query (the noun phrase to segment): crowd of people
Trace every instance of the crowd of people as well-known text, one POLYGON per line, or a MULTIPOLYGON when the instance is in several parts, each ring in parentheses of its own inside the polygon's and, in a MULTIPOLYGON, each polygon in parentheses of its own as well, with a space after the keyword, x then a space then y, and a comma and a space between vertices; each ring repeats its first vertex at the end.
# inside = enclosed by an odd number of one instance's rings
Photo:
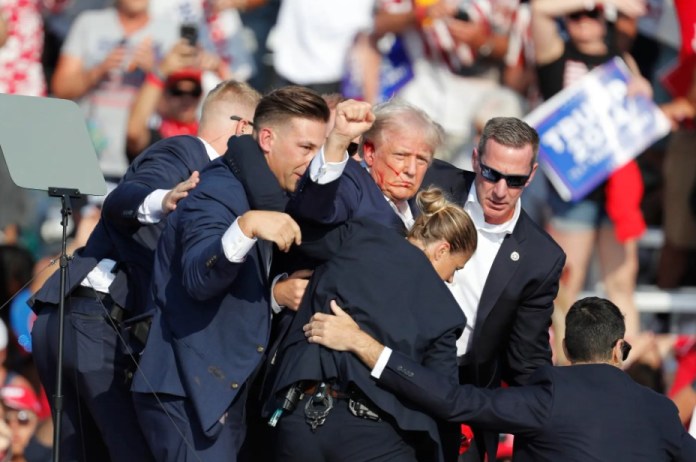
MULTIPOLYGON (((696 7, 686 0, 338 0, 0 0, 0 94, 69 98, 79 104, 109 192, 105 198, 81 198, 71 218, 66 306, 61 460, 475 461, 505 457, 499 434, 515 434, 514 460, 616 460, 696 460, 696 444, 686 431, 696 404, 696 332, 663 332, 636 308, 635 291, 641 269, 639 241, 648 226, 663 228, 664 244, 652 282, 665 290, 696 284, 696 172, 692 142, 696 111, 696 7), (673 126, 670 136, 612 173, 580 201, 565 201, 539 167, 539 135, 523 116, 617 56, 629 68, 628 97, 652 98, 673 126), (605 297, 577 300, 586 286, 595 253, 605 297), (601 419, 611 419, 617 432, 591 433, 601 419), (661 78, 660 67, 671 57, 677 64, 670 77, 661 78), (570 406, 575 393, 598 406, 570 406), (626 382, 628 375, 672 400, 626 382), (662 438, 635 438, 655 426, 662 438), (671 17, 679 28, 659 26, 671 17)), ((60 277, 55 259, 61 238, 59 203, 14 186, 4 163, 0 163, 0 348, 0 416, 0 460, 36 462, 50 459, 59 332, 60 277)))

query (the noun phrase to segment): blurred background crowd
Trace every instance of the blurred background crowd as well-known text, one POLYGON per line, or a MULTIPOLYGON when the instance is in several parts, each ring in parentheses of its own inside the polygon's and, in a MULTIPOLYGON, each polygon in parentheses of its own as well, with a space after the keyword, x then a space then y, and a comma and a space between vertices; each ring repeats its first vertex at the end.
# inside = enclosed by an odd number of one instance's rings
MULTIPOLYGON (((603 292, 627 313, 628 335, 634 345, 632 372, 638 380, 673 397, 687 426, 696 402, 696 118, 695 54, 696 3, 687 0, 491 0, 0 0, 0 93, 73 99, 84 111, 86 123, 107 182, 115 186, 134 158, 155 141, 173 135, 196 134, 201 98, 222 79, 245 81, 261 92, 292 83, 307 86, 338 101, 345 96, 374 103, 400 97, 422 108, 446 130, 447 143, 436 156, 470 170, 471 152, 486 121, 495 116, 522 117, 590 69, 614 56, 622 56, 637 77, 634 90, 650 95, 673 123, 673 131, 577 204, 564 203, 541 174, 524 194, 523 205, 540 225, 546 227, 569 256, 557 303, 560 315, 583 292, 603 292), (674 66, 685 71, 665 77, 674 66)), ((57 267, 54 261, 61 239, 60 203, 42 193, 15 188, 4 163, 0 162, 0 361, 0 401, 0 447, 15 460, 46 460, 51 437, 48 405, 32 367, 30 330, 33 316, 25 301, 57 267)), ((99 216, 99 200, 88 199, 74 213, 70 229, 72 249, 82 246, 99 216)), ((562 365, 564 357, 557 349, 556 361, 562 365)))

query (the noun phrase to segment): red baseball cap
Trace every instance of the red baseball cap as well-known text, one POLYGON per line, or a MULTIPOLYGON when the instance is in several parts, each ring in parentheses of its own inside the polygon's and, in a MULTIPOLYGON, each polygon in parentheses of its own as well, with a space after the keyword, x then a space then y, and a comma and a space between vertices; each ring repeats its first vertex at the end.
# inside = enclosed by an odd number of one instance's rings
POLYGON ((16 384, 14 385, 10 385, 0 388, 0 397, 5 406, 17 410, 27 410, 38 414, 41 409, 41 406, 36 394, 30 386, 16 384))
POLYGON ((192 81, 200 86, 201 84, 202 73, 200 69, 190 68, 185 68, 174 72, 168 76, 165 83, 166 87, 170 88, 175 87, 178 82, 182 80, 188 80, 192 81))

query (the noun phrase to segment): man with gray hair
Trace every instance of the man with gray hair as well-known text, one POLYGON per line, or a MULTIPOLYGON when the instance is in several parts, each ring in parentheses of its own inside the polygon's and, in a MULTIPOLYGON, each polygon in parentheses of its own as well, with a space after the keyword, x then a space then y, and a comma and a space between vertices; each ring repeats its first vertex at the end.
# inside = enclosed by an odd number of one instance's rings
MULTIPOLYGON (((426 171, 432 162, 434 153, 443 141, 442 129, 423 111, 407 103, 399 101, 392 101, 373 107, 375 122, 363 135, 359 148, 368 170, 346 155, 342 158, 326 156, 316 156, 310 165, 308 174, 298 189, 300 193, 291 201, 289 211, 293 216, 305 218, 316 223, 329 225, 343 222, 355 217, 369 218, 379 223, 404 231, 412 226, 414 220, 411 200, 420 188, 426 171), (339 179, 320 185, 319 180, 325 175, 331 175, 339 179)), ((342 117, 339 104, 336 117, 342 117)), ((325 152, 339 152, 328 148, 325 152)))

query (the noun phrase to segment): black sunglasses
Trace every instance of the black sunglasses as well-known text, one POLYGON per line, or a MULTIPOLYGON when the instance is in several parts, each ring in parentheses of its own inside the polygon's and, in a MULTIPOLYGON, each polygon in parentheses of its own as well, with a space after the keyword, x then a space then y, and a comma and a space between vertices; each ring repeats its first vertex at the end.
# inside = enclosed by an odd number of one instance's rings
POLYGON ((612 348, 620 341, 623 341, 621 347, 622 361, 626 361, 632 348, 632 346, 624 339, 618 339, 613 343, 612 348))
POLYGON ((182 90, 177 87, 172 87, 167 90, 168 94, 175 97, 179 97, 187 95, 197 98, 202 95, 202 88, 197 86, 190 90, 182 90))
POLYGON ((518 189, 524 187, 532 174, 526 175, 506 175, 486 165, 479 161, 480 168, 482 177, 489 182, 496 183, 503 179, 504 179, 508 187, 518 189))
MULTIPOLYGON (((237 121, 239 122, 246 119, 243 118, 239 116, 233 115, 234 116, 230 116, 230 120, 237 121)), ((253 122, 247 120, 247 123, 249 125, 252 127, 254 126, 253 122)))
POLYGON ((584 17, 592 19, 599 19, 602 13, 599 8, 595 8, 591 10, 583 10, 568 14, 568 18, 573 21, 577 21, 584 17))
POLYGON ((359 145, 358 144, 358 143, 351 142, 348 147, 347 150, 348 154, 352 157, 353 156, 357 153, 359 145))

